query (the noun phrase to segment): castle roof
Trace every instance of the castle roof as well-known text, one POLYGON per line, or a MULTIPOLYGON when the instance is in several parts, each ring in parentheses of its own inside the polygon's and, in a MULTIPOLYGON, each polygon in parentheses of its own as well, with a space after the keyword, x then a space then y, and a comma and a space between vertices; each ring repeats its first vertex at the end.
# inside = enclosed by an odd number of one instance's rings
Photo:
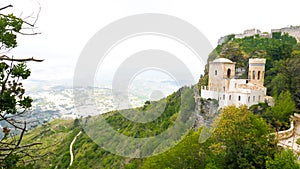
POLYGON ((257 90, 263 90, 266 88, 264 86, 252 83, 248 83, 246 84, 242 84, 238 85, 238 88, 244 89, 257 90))
POLYGON ((217 59, 216 59, 212 62, 217 63, 234 63, 232 61, 226 58, 219 58, 217 59))

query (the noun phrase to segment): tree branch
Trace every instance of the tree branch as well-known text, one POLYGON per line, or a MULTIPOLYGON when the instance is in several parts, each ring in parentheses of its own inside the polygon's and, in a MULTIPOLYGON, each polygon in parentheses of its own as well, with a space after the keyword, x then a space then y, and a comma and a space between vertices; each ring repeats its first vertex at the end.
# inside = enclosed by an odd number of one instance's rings
POLYGON ((25 62, 30 61, 41 62, 45 60, 41 59, 36 59, 32 57, 30 58, 19 59, 11 58, 5 55, 1 55, 3 56, 0 56, 0 60, 14 61, 17 62, 25 62))
POLYGON ((11 4, 4 7, 0 8, 0 10, 3 10, 10 7, 14 7, 11 5, 11 4))
POLYGON ((14 127, 18 129, 22 130, 24 129, 16 125, 5 117, 1 114, 0 113, 0 117, 14 127))
POLYGON ((22 140, 24 133, 26 129, 26 120, 24 123, 24 129, 23 127, 22 131, 20 135, 20 137, 17 142, 17 143, 12 150, 10 150, 9 154, 5 157, 3 161, 5 161, 13 152, 14 151, 18 148, 22 140))
POLYGON ((40 32, 28 33, 20 32, 16 32, 22 35, 35 35, 42 34, 40 32))

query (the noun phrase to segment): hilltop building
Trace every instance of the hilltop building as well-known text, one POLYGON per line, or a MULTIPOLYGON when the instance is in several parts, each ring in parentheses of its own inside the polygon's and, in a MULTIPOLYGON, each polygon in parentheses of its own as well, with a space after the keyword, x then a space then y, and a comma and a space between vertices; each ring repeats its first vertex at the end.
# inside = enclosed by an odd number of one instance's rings
POLYGON ((272 29, 271 31, 272 33, 276 32, 287 33, 291 36, 295 37, 298 43, 299 41, 300 43, 300 26, 289 26, 291 27, 286 27, 279 29, 272 29))
POLYGON ((249 59, 248 79, 235 79, 235 63, 228 59, 224 58, 219 58, 209 63, 209 79, 208 86, 202 86, 201 91, 201 97, 207 99, 209 98, 219 100, 219 108, 231 105, 237 105, 235 106, 246 105, 249 107, 260 102, 268 101, 268 103, 272 103, 272 97, 266 95, 267 88, 263 86, 264 82, 265 67, 266 59, 249 59))
MULTIPOLYGON (((270 34, 266 32, 262 32, 258 29, 257 29, 253 28, 255 29, 250 29, 244 30, 244 32, 243 33, 235 34, 234 33, 234 38, 241 39, 247 37, 258 35, 260 35, 262 37, 271 38, 271 34, 270 34)), ((229 35, 225 36, 224 36, 220 38, 219 37, 218 44, 218 45, 222 45, 225 42, 229 35)))
MULTIPOLYGON (((271 29, 271 33, 265 32, 261 32, 260 30, 253 28, 255 29, 248 29, 243 31, 243 33, 235 34, 234 33, 234 38, 243 38, 258 35, 262 37, 268 38, 272 38, 272 34, 276 32, 287 33, 291 36, 295 38, 298 41, 296 42, 300 42, 300 26, 288 26, 290 27, 286 27, 279 29, 271 29)), ((222 45, 230 35, 226 35, 228 36, 224 36, 218 39, 218 45, 222 45)))

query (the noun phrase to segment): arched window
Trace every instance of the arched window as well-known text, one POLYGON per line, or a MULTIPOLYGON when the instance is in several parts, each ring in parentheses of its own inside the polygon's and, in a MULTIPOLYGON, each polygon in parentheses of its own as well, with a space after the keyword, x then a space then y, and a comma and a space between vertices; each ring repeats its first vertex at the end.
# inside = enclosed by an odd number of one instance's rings
POLYGON ((231 71, 230 67, 227 71, 227 78, 230 78, 231 76, 231 71))
POLYGON ((241 96, 238 96, 238 101, 242 100, 241 99, 241 96))
POLYGON ((231 95, 229 95, 229 100, 231 100, 231 95))
POLYGON ((248 98, 248 102, 250 102, 250 95, 248 98))
POLYGON ((252 74, 252 79, 255 80, 255 73, 257 72, 253 71, 252 74))
POLYGON ((255 96, 253 96, 253 103, 255 100, 255 96))
POLYGON ((215 70, 215 75, 217 75, 217 70, 215 70))
POLYGON ((248 78, 251 79, 251 71, 249 71, 248 74, 248 78))
POLYGON ((262 72, 258 71, 258 75, 257 79, 260 80, 260 73, 262 72))
POLYGON ((225 100, 225 95, 223 95, 223 100, 225 100))

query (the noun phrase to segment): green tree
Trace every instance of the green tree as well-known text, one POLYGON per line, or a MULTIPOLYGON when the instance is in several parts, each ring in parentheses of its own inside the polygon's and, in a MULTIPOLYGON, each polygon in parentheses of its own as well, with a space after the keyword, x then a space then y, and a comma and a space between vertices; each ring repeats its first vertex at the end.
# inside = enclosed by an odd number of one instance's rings
POLYGON ((271 120, 271 124, 276 127, 277 130, 279 130, 283 128, 288 128, 289 117, 294 113, 295 109, 296 109, 295 104, 289 91, 286 91, 286 92, 279 93, 281 94, 275 99, 275 105, 268 110, 269 117, 267 117, 271 120))
POLYGON ((270 135, 271 131, 269 127, 263 119, 255 115, 244 106, 237 108, 234 106, 229 106, 231 107, 224 108, 220 117, 217 124, 217 127, 214 132, 212 138, 212 143, 210 147, 211 154, 218 154, 214 158, 217 163, 225 168, 265 168, 265 158, 273 155, 275 150, 276 144, 274 137, 270 135))
POLYGON ((275 159, 273 159, 269 157, 267 158, 266 167, 268 169, 300 169, 300 165, 296 162, 297 158, 296 157, 291 150, 284 150, 277 154, 276 153, 274 158, 275 159))
POLYGON ((294 49, 293 52, 293 56, 287 60, 286 66, 285 68, 288 79, 287 83, 289 84, 288 87, 289 87, 288 89, 292 95, 292 97, 297 109, 300 110, 300 71, 300 50, 294 49))
POLYGON ((204 167, 204 159, 205 155, 203 151, 201 151, 201 146, 198 142, 199 134, 201 132, 201 128, 199 130, 195 132, 191 130, 190 132, 181 142, 171 149, 161 154, 147 158, 145 160, 141 168, 146 168, 144 169, 153 168, 170 168, 174 169, 191 168, 199 168, 204 167))
MULTIPOLYGON (((23 86, 22 81, 28 78, 31 73, 25 62, 28 61, 43 61, 32 58, 21 59, 2 55, 0 58, 0 123, 3 128, 0 134, 4 137, 0 137, 0 168, 23 168, 17 165, 20 159, 26 156, 30 156, 29 151, 25 150, 37 144, 35 143, 24 145, 22 144, 22 140, 24 133, 26 130, 26 121, 22 121, 15 119, 25 113, 31 107, 32 99, 25 95, 25 89, 23 86), (11 131, 18 131, 21 133, 16 137, 11 131)), ((17 34, 25 34, 22 31, 22 27, 26 25, 33 28, 35 26, 11 14, 4 14, 0 13, 0 47, 1 53, 17 47, 17 34)), ((13 6, 13 5, 9 5, 0 9, 0 11, 13 6)))

